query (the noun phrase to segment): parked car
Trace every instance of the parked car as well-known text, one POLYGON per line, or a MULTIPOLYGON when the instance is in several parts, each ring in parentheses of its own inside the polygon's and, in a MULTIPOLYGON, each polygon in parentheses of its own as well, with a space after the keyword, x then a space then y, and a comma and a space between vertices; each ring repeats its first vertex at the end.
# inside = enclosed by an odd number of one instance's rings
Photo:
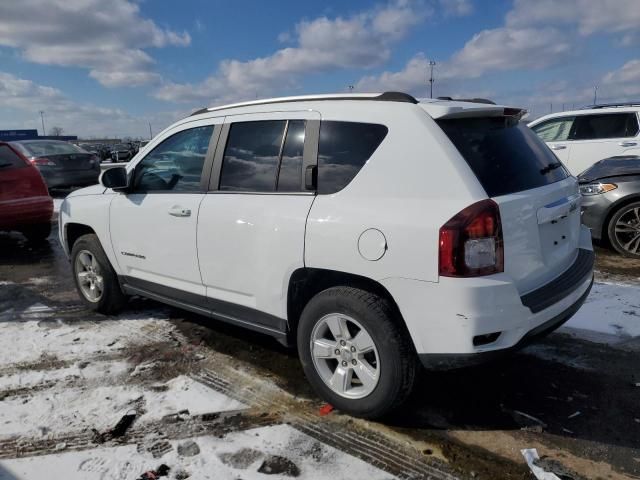
POLYGON ((640 156, 618 156, 599 161, 579 176, 580 189, 583 196, 582 205, 582 222, 590 228, 594 239, 599 240, 608 240, 615 250, 625 256, 640 259, 640 156))
POLYGON ((111 147, 110 153, 112 162, 116 163, 117 162, 122 162, 129 161, 134 155, 131 150, 131 147, 127 144, 116 144, 111 147))
POLYGON ((619 103, 593 106, 582 110, 551 113, 528 124, 549 146, 574 175, 578 175, 596 162, 608 157, 640 154, 640 132, 639 123, 640 103, 619 103))
POLYGON ((49 236, 51 229, 51 220, 53 212, 53 201, 49 194, 45 183, 38 169, 16 149, 7 143, 0 141, 0 231, 20 231, 31 241, 40 241, 45 239, 49 236))
POLYGON ((162 131, 129 165, 105 170, 99 186, 73 192, 62 205, 60 236, 71 263, 80 298, 91 308, 109 314, 123 307, 127 295, 140 295, 273 336, 286 345, 297 345, 302 366, 313 388, 329 403, 356 416, 377 417, 401 405, 411 391, 419 362, 429 368, 451 368, 481 361, 520 347, 564 323, 581 306, 591 288, 594 257, 589 230, 580 223, 578 183, 534 133, 518 120, 523 111, 492 104, 437 100, 419 102, 405 93, 297 97, 260 101, 202 110, 162 131), (162 232, 149 241, 150 232, 162 232))
POLYGON ((25 140, 21 141, 11 142, 11 145, 29 159, 40 171, 49 189, 91 185, 97 183, 100 172, 100 161, 97 156, 67 142, 54 140, 25 140))

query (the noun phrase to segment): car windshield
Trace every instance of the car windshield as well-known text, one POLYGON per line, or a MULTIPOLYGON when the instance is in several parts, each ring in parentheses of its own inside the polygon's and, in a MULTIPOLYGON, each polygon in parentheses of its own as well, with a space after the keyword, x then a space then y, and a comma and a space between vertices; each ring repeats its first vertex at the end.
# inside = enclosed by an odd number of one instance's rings
POLYGON ((81 153, 87 153, 86 151, 72 144, 58 141, 39 141, 35 142, 23 142, 19 144, 27 151, 29 155, 39 157, 39 156, 54 155, 76 154, 81 153))

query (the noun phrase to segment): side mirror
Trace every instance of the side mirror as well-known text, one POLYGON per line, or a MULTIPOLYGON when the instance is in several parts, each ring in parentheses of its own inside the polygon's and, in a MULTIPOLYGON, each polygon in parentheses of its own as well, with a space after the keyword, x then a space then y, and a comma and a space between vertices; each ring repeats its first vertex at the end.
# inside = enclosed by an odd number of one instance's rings
POLYGON ((112 189, 116 191, 120 190, 124 190, 128 188, 129 178, 125 167, 115 167, 107 169, 103 172, 100 178, 100 182, 104 187, 112 189))

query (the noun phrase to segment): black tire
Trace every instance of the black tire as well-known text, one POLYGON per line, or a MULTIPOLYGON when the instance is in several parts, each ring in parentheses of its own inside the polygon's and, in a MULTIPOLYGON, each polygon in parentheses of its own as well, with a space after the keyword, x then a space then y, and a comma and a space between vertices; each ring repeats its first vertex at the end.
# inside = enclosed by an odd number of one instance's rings
POLYGON ((25 227, 22 231, 23 235, 27 238, 27 240, 33 243, 41 243, 45 241, 49 236, 51 232, 52 227, 50 222, 38 224, 25 227))
POLYGON ((75 284, 79 295, 84 304, 90 309, 105 314, 114 314, 121 310, 127 301, 127 297, 122 291, 117 276, 104 252, 99 240, 95 234, 87 234, 78 238, 73 245, 71 252, 71 265, 75 284), (96 301, 89 300, 82 291, 77 274, 77 256, 84 251, 88 251, 95 257, 98 267, 98 271, 103 279, 103 288, 101 297, 96 301))
POLYGON ((350 287, 334 287, 323 291, 312 298, 303 310, 298 327, 297 342, 300 360, 307 378, 318 395, 333 406, 354 416, 373 419, 391 412, 401 406, 412 391, 417 371, 417 357, 408 333, 394 309, 387 300, 367 291, 350 287), (321 319, 332 313, 347 315, 360 323, 371 337, 379 356, 379 380, 372 392, 363 398, 354 399, 346 398, 336 393, 325 383, 314 365, 311 350, 311 342, 314 328, 321 319))
MULTIPOLYGON (((630 231, 636 228, 640 229, 640 220, 636 218, 636 214, 640 216, 640 202, 633 202, 620 207, 612 216, 607 227, 608 237, 610 244, 617 252, 626 257, 640 259, 640 239, 633 233, 625 234, 625 239, 619 238, 616 234, 616 225, 620 219, 624 216, 630 217, 633 222, 629 227, 630 231), (625 248, 626 242, 626 238, 632 242, 629 248, 625 248), (633 249, 636 251, 629 251, 633 249)), ((640 236, 640 230, 635 231, 640 236)))

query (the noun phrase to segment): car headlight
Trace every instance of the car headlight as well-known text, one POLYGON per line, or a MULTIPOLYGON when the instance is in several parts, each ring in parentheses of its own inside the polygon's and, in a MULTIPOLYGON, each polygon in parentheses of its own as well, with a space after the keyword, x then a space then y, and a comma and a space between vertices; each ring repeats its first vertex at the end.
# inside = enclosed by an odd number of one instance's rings
POLYGON ((580 193, 585 196, 596 195, 602 194, 613 190, 617 188, 617 184, 607 183, 601 183, 592 183, 580 186, 580 193))

